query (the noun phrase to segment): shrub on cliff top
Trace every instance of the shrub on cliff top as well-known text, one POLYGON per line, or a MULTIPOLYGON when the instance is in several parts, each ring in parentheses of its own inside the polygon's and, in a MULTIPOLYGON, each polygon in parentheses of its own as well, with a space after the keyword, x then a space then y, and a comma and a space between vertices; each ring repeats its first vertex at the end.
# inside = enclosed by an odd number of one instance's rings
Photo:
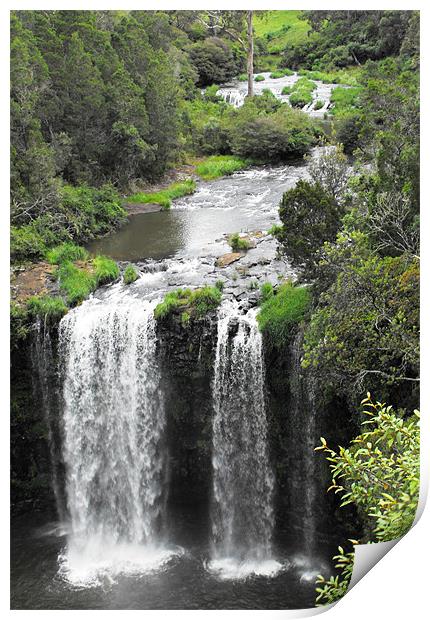
POLYGON ((137 280, 139 276, 134 266, 130 264, 131 265, 127 265, 126 269, 125 269, 123 277, 125 285, 126 284, 130 284, 137 280))
POLYGON ((67 242, 49 249, 46 254, 46 257, 49 263, 54 264, 60 264, 67 261, 86 260, 89 255, 87 251, 82 247, 70 242, 67 242))
POLYGON ((56 273, 60 286, 60 290, 66 294, 67 303, 72 306, 79 304, 96 288, 97 284, 96 276, 88 270, 79 268, 78 266, 69 261, 68 261, 59 266, 56 273))
POLYGON ((291 328, 303 319, 310 304, 311 299, 311 295, 308 288, 295 286, 291 283, 285 283, 279 287, 275 294, 268 296, 261 306, 260 312, 258 313, 257 318, 260 330, 268 337, 270 342, 274 347, 281 348, 287 345, 291 328))
POLYGON ((250 248, 250 243, 248 239, 240 237, 239 233, 234 233, 228 237, 228 242, 234 252, 245 251, 250 248))
POLYGON ((32 296, 27 302, 27 309, 30 316, 34 318, 39 317, 45 320, 58 320, 67 313, 68 309, 64 301, 61 297, 51 297, 47 295, 42 296, 32 296))
POLYGON ((114 260, 110 258, 105 256, 99 255, 93 259, 93 264, 95 271, 95 276, 97 285, 101 285, 106 284, 115 280, 119 277, 119 269, 117 264, 114 260))
POLYGON ((222 295, 221 291, 216 286, 205 286, 205 287, 193 290, 189 289, 180 289, 167 293, 162 302, 155 307, 154 315, 157 320, 166 317, 177 310, 186 310, 186 314, 190 317, 202 317, 208 312, 215 309, 221 301, 222 295))

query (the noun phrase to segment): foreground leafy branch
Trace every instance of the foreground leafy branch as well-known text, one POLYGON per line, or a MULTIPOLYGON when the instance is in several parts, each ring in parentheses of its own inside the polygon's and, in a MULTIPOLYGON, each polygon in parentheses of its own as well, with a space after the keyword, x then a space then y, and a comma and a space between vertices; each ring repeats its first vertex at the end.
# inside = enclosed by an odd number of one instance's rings
MULTIPOLYGON (((362 402, 363 412, 368 418, 362 423, 366 430, 352 441, 349 448, 340 447, 338 453, 328 446, 325 439, 321 437, 321 445, 314 450, 324 452, 329 463, 332 476, 332 484, 329 489, 341 494, 342 500, 341 506, 353 503, 358 509, 369 532, 368 536, 369 542, 380 542, 392 540, 404 535, 413 524, 419 497, 419 411, 415 411, 410 417, 406 418, 395 413, 392 407, 379 402, 373 403, 369 393, 362 402)), ((338 576, 327 579, 320 575, 317 580, 317 604, 330 604, 345 594, 353 570, 354 552, 346 554, 340 546, 338 555, 333 558, 340 572, 338 576)))

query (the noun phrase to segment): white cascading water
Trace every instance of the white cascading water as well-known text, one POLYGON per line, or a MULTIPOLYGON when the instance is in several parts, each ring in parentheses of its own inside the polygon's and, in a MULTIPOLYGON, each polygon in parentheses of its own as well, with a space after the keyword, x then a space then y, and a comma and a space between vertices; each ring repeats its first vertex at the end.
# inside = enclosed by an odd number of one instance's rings
POLYGON ((212 557, 209 568, 224 578, 239 578, 254 574, 272 575, 281 567, 272 557, 272 536, 274 524, 273 502, 274 478, 269 462, 267 432, 267 423, 264 392, 264 364, 262 352, 262 340, 256 320, 256 310, 252 309, 245 315, 241 314, 237 303, 228 301, 221 306, 218 323, 218 334, 213 391, 214 412, 213 427, 213 454, 212 557))
POLYGON ((163 442, 165 415, 156 354, 156 337, 153 310, 156 302, 129 298, 115 303, 93 299, 67 314, 60 323, 59 348, 63 374, 63 408, 64 442, 63 455, 66 467, 66 490, 71 529, 67 550, 62 560, 63 571, 69 579, 76 582, 97 580, 101 574, 152 569, 172 555, 161 543, 160 531, 163 517, 163 487, 166 457, 163 442))

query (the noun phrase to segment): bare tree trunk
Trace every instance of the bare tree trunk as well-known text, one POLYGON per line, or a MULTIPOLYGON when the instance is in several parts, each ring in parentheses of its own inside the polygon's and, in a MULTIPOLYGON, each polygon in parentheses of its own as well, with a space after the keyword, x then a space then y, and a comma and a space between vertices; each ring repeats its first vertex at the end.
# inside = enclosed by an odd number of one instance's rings
POLYGON ((248 91, 247 96, 252 97, 253 95, 253 58, 254 54, 253 45, 253 11, 247 11, 247 39, 248 43, 247 56, 247 64, 248 86, 248 91))

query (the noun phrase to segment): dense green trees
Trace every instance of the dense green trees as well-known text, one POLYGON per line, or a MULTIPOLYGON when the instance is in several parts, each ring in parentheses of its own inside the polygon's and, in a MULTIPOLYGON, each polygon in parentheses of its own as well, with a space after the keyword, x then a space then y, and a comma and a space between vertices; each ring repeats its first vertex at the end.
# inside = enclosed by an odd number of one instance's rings
POLYGON ((16 258, 41 256, 46 245, 69 239, 79 241, 107 231, 119 222, 123 213, 113 189, 91 190, 84 185, 101 186, 107 182, 122 188, 137 178, 152 179, 164 171, 177 147, 177 98, 183 87, 181 68, 191 67, 188 58, 171 58, 170 51, 174 34, 166 17, 152 12, 18 11, 11 14, 11 182, 13 235, 12 254, 16 258), (87 202, 92 191, 92 206, 87 202))
POLYGON ((344 67, 354 64, 360 65, 370 59, 376 60, 399 54, 403 49, 404 53, 416 53, 416 49, 412 43, 413 34, 417 32, 416 24, 417 13, 410 11, 401 11, 326 10, 322 11, 305 11, 303 17, 312 25, 307 41, 286 49, 284 53, 284 64, 288 67, 326 70, 333 67, 344 67), (403 46, 405 38, 408 42, 403 46))

